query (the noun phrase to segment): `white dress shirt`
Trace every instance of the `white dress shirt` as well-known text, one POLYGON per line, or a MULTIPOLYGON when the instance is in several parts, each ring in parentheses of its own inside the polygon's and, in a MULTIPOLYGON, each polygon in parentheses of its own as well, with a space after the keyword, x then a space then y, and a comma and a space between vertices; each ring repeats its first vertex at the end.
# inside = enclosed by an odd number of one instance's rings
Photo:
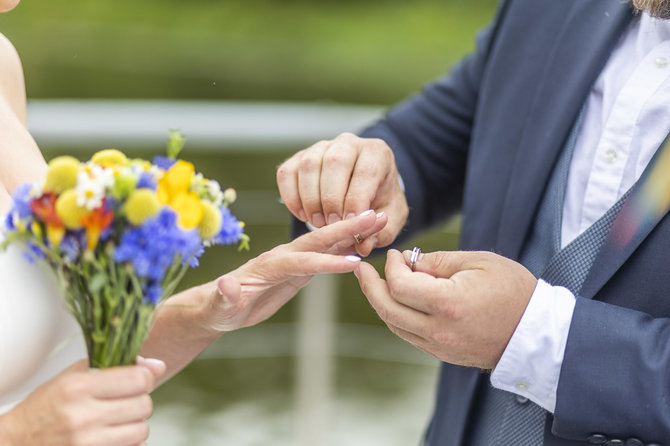
MULTIPOLYGON (((562 219, 561 246, 565 246, 602 216, 635 183, 670 130, 670 21, 658 20, 643 14, 636 18, 619 42, 593 87, 587 100, 583 123, 578 135, 568 176, 562 219)), ((520 322, 491 377, 491 382, 494 387, 515 393, 531 400, 553 413, 562 362, 575 303, 575 296, 567 289, 540 280, 520 322)))

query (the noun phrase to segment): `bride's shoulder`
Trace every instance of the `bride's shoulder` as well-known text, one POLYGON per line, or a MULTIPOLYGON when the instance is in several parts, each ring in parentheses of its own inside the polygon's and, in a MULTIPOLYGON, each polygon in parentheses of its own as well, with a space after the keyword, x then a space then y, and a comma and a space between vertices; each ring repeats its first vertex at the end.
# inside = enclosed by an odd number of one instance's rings
POLYGON ((10 108, 12 112, 25 122, 25 85, 20 58, 14 46, 4 35, 0 33, 0 97, 10 108))

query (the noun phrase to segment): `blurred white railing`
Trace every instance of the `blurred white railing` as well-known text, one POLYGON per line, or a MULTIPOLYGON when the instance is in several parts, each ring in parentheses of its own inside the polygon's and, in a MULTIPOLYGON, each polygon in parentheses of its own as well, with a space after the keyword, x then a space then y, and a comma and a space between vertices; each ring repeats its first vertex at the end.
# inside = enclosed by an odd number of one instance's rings
POLYGON ((102 145, 129 146, 136 148, 155 148, 163 145, 169 128, 180 129, 188 138, 189 147, 205 150, 253 150, 268 151, 290 147, 297 149, 321 139, 327 139, 347 131, 356 131, 380 117, 383 109, 375 106, 343 105, 328 103, 273 103, 251 102, 94 100, 31 100, 28 105, 29 128, 36 140, 44 147, 90 148, 93 143, 102 145))

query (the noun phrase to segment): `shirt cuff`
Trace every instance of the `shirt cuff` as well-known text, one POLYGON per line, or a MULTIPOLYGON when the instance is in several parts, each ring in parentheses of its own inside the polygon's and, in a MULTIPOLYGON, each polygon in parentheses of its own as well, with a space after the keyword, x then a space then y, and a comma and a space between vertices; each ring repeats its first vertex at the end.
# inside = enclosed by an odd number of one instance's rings
POLYGON ((538 284, 518 325, 499 362, 491 375, 491 383, 493 387, 513 393, 529 399, 551 413, 555 410, 557 388, 568 335, 576 300, 574 295, 564 287, 550 285, 542 280, 538 280, 538 284))

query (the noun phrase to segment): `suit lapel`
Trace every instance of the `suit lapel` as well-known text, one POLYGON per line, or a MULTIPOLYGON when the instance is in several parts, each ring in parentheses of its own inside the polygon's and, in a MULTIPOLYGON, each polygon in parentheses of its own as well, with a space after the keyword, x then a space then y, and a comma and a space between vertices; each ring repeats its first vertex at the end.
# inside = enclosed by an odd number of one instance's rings
POLYGON ((524 127, 505 200, 505 205, 497 239, 496 252, 511 258, 518 258, 529 231, 544 190, 568 133, 592 86, 605 64, 624 27, 628 24, 633 16, 630 7, 627 3, 608 0, 573 0, 572 5, 567 11, 563 27, 555 39, 556 45, 548 51, 548 59, 524 127))

